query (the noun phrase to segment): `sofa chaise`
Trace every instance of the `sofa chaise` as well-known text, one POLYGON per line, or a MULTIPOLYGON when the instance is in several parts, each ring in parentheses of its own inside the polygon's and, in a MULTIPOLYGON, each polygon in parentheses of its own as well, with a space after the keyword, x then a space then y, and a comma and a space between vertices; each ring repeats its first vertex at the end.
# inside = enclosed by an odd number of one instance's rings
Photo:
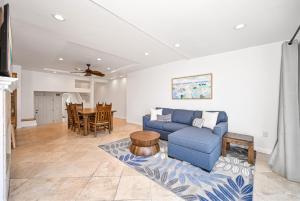
POLYGON ((168 154, 170 157, 185 161, 208 171, 211 171, 215 163, 218 159, 221 153, 222 137, 228 130, 228 121, 227 114, 222 111, 217 111, 219 112, 216 125, 214 129, 193 127, 192 123, 195 118, 202 118, 202 111, 197 111, 165 108, 161 108, 163 115, 171 114, 172 122, 150 121, 150 115, 143 116, 143 130, 149 130, 159 132, 162 140, 168 140, 168 154))

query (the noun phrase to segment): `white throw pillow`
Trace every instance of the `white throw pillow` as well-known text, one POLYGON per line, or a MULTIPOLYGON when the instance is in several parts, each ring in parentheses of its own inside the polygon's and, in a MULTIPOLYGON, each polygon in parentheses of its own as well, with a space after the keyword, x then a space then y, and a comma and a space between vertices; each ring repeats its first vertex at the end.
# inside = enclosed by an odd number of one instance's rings
POLYGON ((204 120, 203 127, 209 128, 213 130, 216 125, 218 117, 219 112, 206 112, 204 111, 202 115, 202 117, 204 120))
POLYGON ((196 127, 201 128, 203 127, 204 119, 202 118, 195 118, 192 123, 192 126, 196 127))
POLYGON ((152 121, 157 120, 157 115, 162 115, 162 109, 151 109, 151 116, 150 120, 152 121))

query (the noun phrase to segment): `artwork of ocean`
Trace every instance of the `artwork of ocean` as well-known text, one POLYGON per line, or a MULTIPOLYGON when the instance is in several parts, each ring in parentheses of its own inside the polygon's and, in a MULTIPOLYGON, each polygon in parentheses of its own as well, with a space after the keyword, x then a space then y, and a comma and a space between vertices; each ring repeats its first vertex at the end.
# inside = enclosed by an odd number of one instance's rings
POLYGON ((190 77, 176 78, 172 80, 172 98, 175 99, 208 99, 212 98, 212 77, 211 73, 206 75, 202 75, 194 76, 190 77))

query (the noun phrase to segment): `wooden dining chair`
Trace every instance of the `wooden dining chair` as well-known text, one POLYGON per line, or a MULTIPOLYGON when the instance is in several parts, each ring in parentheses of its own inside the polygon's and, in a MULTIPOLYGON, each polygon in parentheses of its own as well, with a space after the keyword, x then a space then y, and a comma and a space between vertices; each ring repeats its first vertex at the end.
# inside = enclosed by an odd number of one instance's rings
POLYGON ((82 103, 72 104, 76 106, 77 110, 83 109, 83 101, 82 103))
MULTIPOLYGON (((103 107, 108 108, 106 109, 112 111, 112 103, 109 104, 105 103, 101 106, 100 104, 97 108, 101 107, 99 108, 103 107)), ((112 117, 112 113, 109 115, 111 115, 110 118, 110 122, 109 120, 110 124, 110 132, 112 130, 112 126, 113 122, 111 121, 113 121, 112 117)))
POLYGON ((67 117, 67 121, 68 129, 72 129, 73 125, 73 119, 70 105, 72 104, 70 102, 69 105, 66 101, 65 105, 66 103, 67 117))
POLYGON ((96 114, 95 119, 93 122, 90 122, 90 127, 94 130, 95 136, 96 138, 97 134, 97 128, 109 129, 108 130, 110 134, 111 130, 111 125, 110 121, 111 117, 111 109, 112 108, 103 106, 99 106, 98 105, 96 114))
POLYGON ((96 107, 99 106, 103 106, 105 104, 103 103, 98 102, 96 105, 96 107))
POLYGON ((112 103, 108 104, 106 102, 104 106, 110 108, 111 111, 112 108, 112 103))
POLYGON ((112 103, 109 104, 105 103, 105 106, 111 106, 112 108, 112 103))
POLYGON ((77 105, 76 104, 72 104, 71 107, 72 114, 73 116, 73 122, 74 120, 73 124, 75 133, 77 128, 78 135, 79 134, 81 134, 81 128, 84 128, 84 123, 82 119, 81 120, 78 113, 78 109, 79 110, 77 105))
POLYGON ((71 127, 70 127, 72 131, 75 131, 75 118, 74 113, 76 112, 75 108, 77 108, 73 105, 75 104, 69 103, 70 115, 70 120, 72 123, 71 127))

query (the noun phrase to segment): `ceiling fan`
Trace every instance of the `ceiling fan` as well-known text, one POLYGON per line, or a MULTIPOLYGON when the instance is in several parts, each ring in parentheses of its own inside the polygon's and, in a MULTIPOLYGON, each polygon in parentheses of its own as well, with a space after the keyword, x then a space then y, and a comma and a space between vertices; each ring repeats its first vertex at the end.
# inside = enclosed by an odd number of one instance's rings
POLYGON ((104 74, 103 73, 99 71, 93 70, 90 69, 91 64, 86 64, 87 68, 87 69, 82 71, 70 72, 73 73, 85 73, 84 77, 85 76, 89 76, 94 75, 98 76, 103 77, 106 75, 104 74))

